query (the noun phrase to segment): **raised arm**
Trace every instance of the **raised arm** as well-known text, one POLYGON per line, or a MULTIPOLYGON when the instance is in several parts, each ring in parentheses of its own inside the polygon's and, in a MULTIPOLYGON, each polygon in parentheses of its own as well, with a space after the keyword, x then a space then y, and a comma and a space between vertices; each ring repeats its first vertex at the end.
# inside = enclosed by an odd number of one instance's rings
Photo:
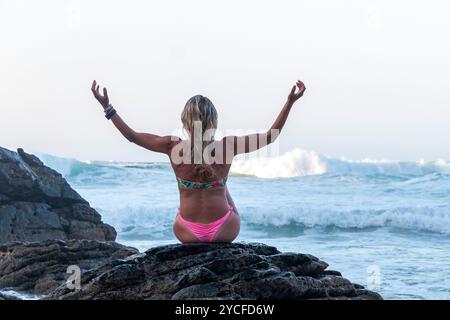
POLYGON ((305 85, 299 79, 296 84, 292 88, 287 100, 281 111, 269 130, 263 133, 258 133, 241 136, 229 136, 225 137, 225 145, 227 146, 227 150, 234 150, 233 155, 252 152, 264 147, 273 142, 277 139, 288 117, 290 111, 293 105, 303 94, 305 90, 305 85), (297 87, 298 91, 296 92, 297 87))
MULTIPOLYGON (((169 154, 171 148, 179 139, 175 137, 169 136, 160 136, 152 134, 146 133, 137 132, 130 128, 120 116, 115 112, 110 119, 123 136, 129 141, 149 150, 162 153, 169 154)), ((94 79, 92 85, 91 90, 99 103, 101 104, 105 111, 111 106, 109 100, 107 89, 103 87, 103 95, 99 92, 100 87, 94 79)))

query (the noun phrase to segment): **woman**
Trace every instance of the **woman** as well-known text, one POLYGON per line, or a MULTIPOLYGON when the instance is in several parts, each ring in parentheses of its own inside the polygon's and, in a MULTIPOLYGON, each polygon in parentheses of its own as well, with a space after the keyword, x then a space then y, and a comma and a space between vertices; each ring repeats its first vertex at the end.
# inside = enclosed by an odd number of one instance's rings
POLYGON ((304 84, 299 80, 293 87, 284 106, 272 126, 267 132, 240 136, 228 136, 218 141, 214 140, 214 133, 217 127, 217 111, 209 99, 200 95, 195 96, 188 100, 181 115, 183 128, 187 134, 187 140, 172 136, 162 136, 146 133, 136 132, 125 123, 110 103, 106 87, 101 95, 99 85, 94 81, 91 89, 95 97, 104 108, 106 118, 111 120, 115 126, 129 141, 149 150, 162 153, 168 155, 178 183, 180 198, 180 207, 173 226, 174 233, 179 240, 184 243, 197 242, 232 242, 238 235, 240 228, 240 218, 235 205, 227 188, 226 183, 232 160, 238 154, 251 152, 261 148, 275 141, 284 125, 292 106, 303 94, 305 90, 304 84))

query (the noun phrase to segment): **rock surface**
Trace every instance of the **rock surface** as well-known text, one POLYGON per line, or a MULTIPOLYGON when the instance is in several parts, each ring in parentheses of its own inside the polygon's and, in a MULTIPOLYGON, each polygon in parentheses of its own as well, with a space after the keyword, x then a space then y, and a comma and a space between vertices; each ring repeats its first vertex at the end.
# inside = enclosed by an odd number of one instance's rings
POLYGON ((38 243, 22 243, 18 242, 5 245, 0 245, 0 289, 5 290, 11 290, 42 295, 46 295, 50 293, 59 286, 65 283, 70 275, 67 272, 68 267, 73 265, 79 267, 81 272, 95 268, 117 259, 122 259, 131 255, 138 253, 136 249, 124 246, 115 242, 103 242, 91 240, 70 240, 66 242, 58 240, 48 240, 38 243))
POLYGON ((116 237, 116 232, 113 227, 103 223, 97 211, 90 207, 88 202, 81 197, 67 182, 59 173, 45 166, 37 157, 27 154, 21 149, 16 153, 0 147, 0 244, 12 241, 41 241, 49 239, 59 239, 63 240, 76 239, 87 239, 105 241, 113 241, 116 237))
POLYGON ((252 244, 234 243, 232 244, 205 244, 171 245, 153 248, 141 254, 130 256, 124 259, 111 261, 97 268, 84 272, 81 278, 81 289, 71 291, 65 286, 59 286, 47 299, 255 299, 259 300, 274 299, 383 299, 377 293, 366 290, 362 287, 340 276, 339 272, 326 270, 328 264, 311 255, 294 253, 280 253, 276 248, 262 244, 252 244))

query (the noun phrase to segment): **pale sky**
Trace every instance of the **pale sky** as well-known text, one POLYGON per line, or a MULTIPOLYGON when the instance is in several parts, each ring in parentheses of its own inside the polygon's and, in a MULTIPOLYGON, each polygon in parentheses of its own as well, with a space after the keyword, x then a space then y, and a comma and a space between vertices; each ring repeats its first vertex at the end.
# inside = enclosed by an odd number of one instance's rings
POLYGON ((0 0, 0 146, 82 159, 141 161, 154 161, 162 158, 128 143, 104 117, 100 106, 91 95, 90 86, 93 79, 108 87, 111 101, 127 123, 136 130, 164 135, 172 133, 180 127, 180 113, 187 99, 195 94, 204 94, 213 101, 219 113, 219 129, 262 130, 269 128, 285 101, 290 88, 297 78, 303 80, 307 88, 305 95, 295 106, 280 138, 281 150, 288 151, 297 147, 336 157, 408 160, 450 158, 450 1, 372 0, 257 1, 251 0, 205 1, 122 1, 0 0))

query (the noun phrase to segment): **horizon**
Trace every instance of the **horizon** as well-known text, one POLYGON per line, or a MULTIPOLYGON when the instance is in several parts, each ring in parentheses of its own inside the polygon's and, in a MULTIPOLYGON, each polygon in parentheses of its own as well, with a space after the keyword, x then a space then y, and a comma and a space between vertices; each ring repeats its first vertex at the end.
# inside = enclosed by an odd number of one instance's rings
POLYGON ((39 2, 3 0, 0 4, 0 34, 4 40, 0 45, 0 87, 1 105, 0 146, 14 150, 20 147, 31 153, 45 153, 61 157, 95 161, 164 162, 165 156, 149 152, 127 142, 103 116, 101 108, 92 96, 89 86, 94 79, 107 88, 113 105, 128 124, 137 131, 166 135, 179 131, 181 110, 188 98, 198 93, 209 96, 219 111, 219 130, 259 131, 268 129, 280 111, 292 86, 298 78, 304 82, 307 88, 303 98, 294 106, 279 139, 280 155, 298 148, 335 158, 410 161, 450 160, 450 80, 450 39, 448 39, 450 4, 442 0, 433 0, 425 8, 420 1, 347 1, 339 4, 330 0, 273 2, 267 1, 233 1, 212 4, 205 0, 125 3, 119 1, 45 0, 39 2))
MULTIPOLYGON (((255 159, 276 159, 293 153, 298 150, 302 152, 311 153, 320 157, 323 157, 328 160, 338 160, 351 163, 360 164, 358 163, 373 164, 390 164, 413 163, 420 165, 425 164, 442 164, 443 161, 445 165, 450 165, 450 160, 439 158, 428 160, 424 158, 420 158, 408 160, 364 157, 356 159, 343 157, 335 157, 331 155, 322 154, 310 149, 296 148, 283 152, 281 152, 277 155, 270 154, 266 155, 263 147, 262 152, 257 151, 245 154, 241 154, 235 157, 235 160, 244 161, 255 159)), ((38 151, 30 151, 24 150, 26 153, 34 155, 38 157, 46 156, 53 157, 64 160, 73 160, 89 164, 98 162, 101 163, 140 163, 144 164, 148 163, 159 163, 170 164, 169 158, 165 156, 161 159, 153 160, 139 160, 133 161, 109 159, 90 159, 70 157, 38 151)), ((16 153, 17 149, 5 148, 16 153)))

